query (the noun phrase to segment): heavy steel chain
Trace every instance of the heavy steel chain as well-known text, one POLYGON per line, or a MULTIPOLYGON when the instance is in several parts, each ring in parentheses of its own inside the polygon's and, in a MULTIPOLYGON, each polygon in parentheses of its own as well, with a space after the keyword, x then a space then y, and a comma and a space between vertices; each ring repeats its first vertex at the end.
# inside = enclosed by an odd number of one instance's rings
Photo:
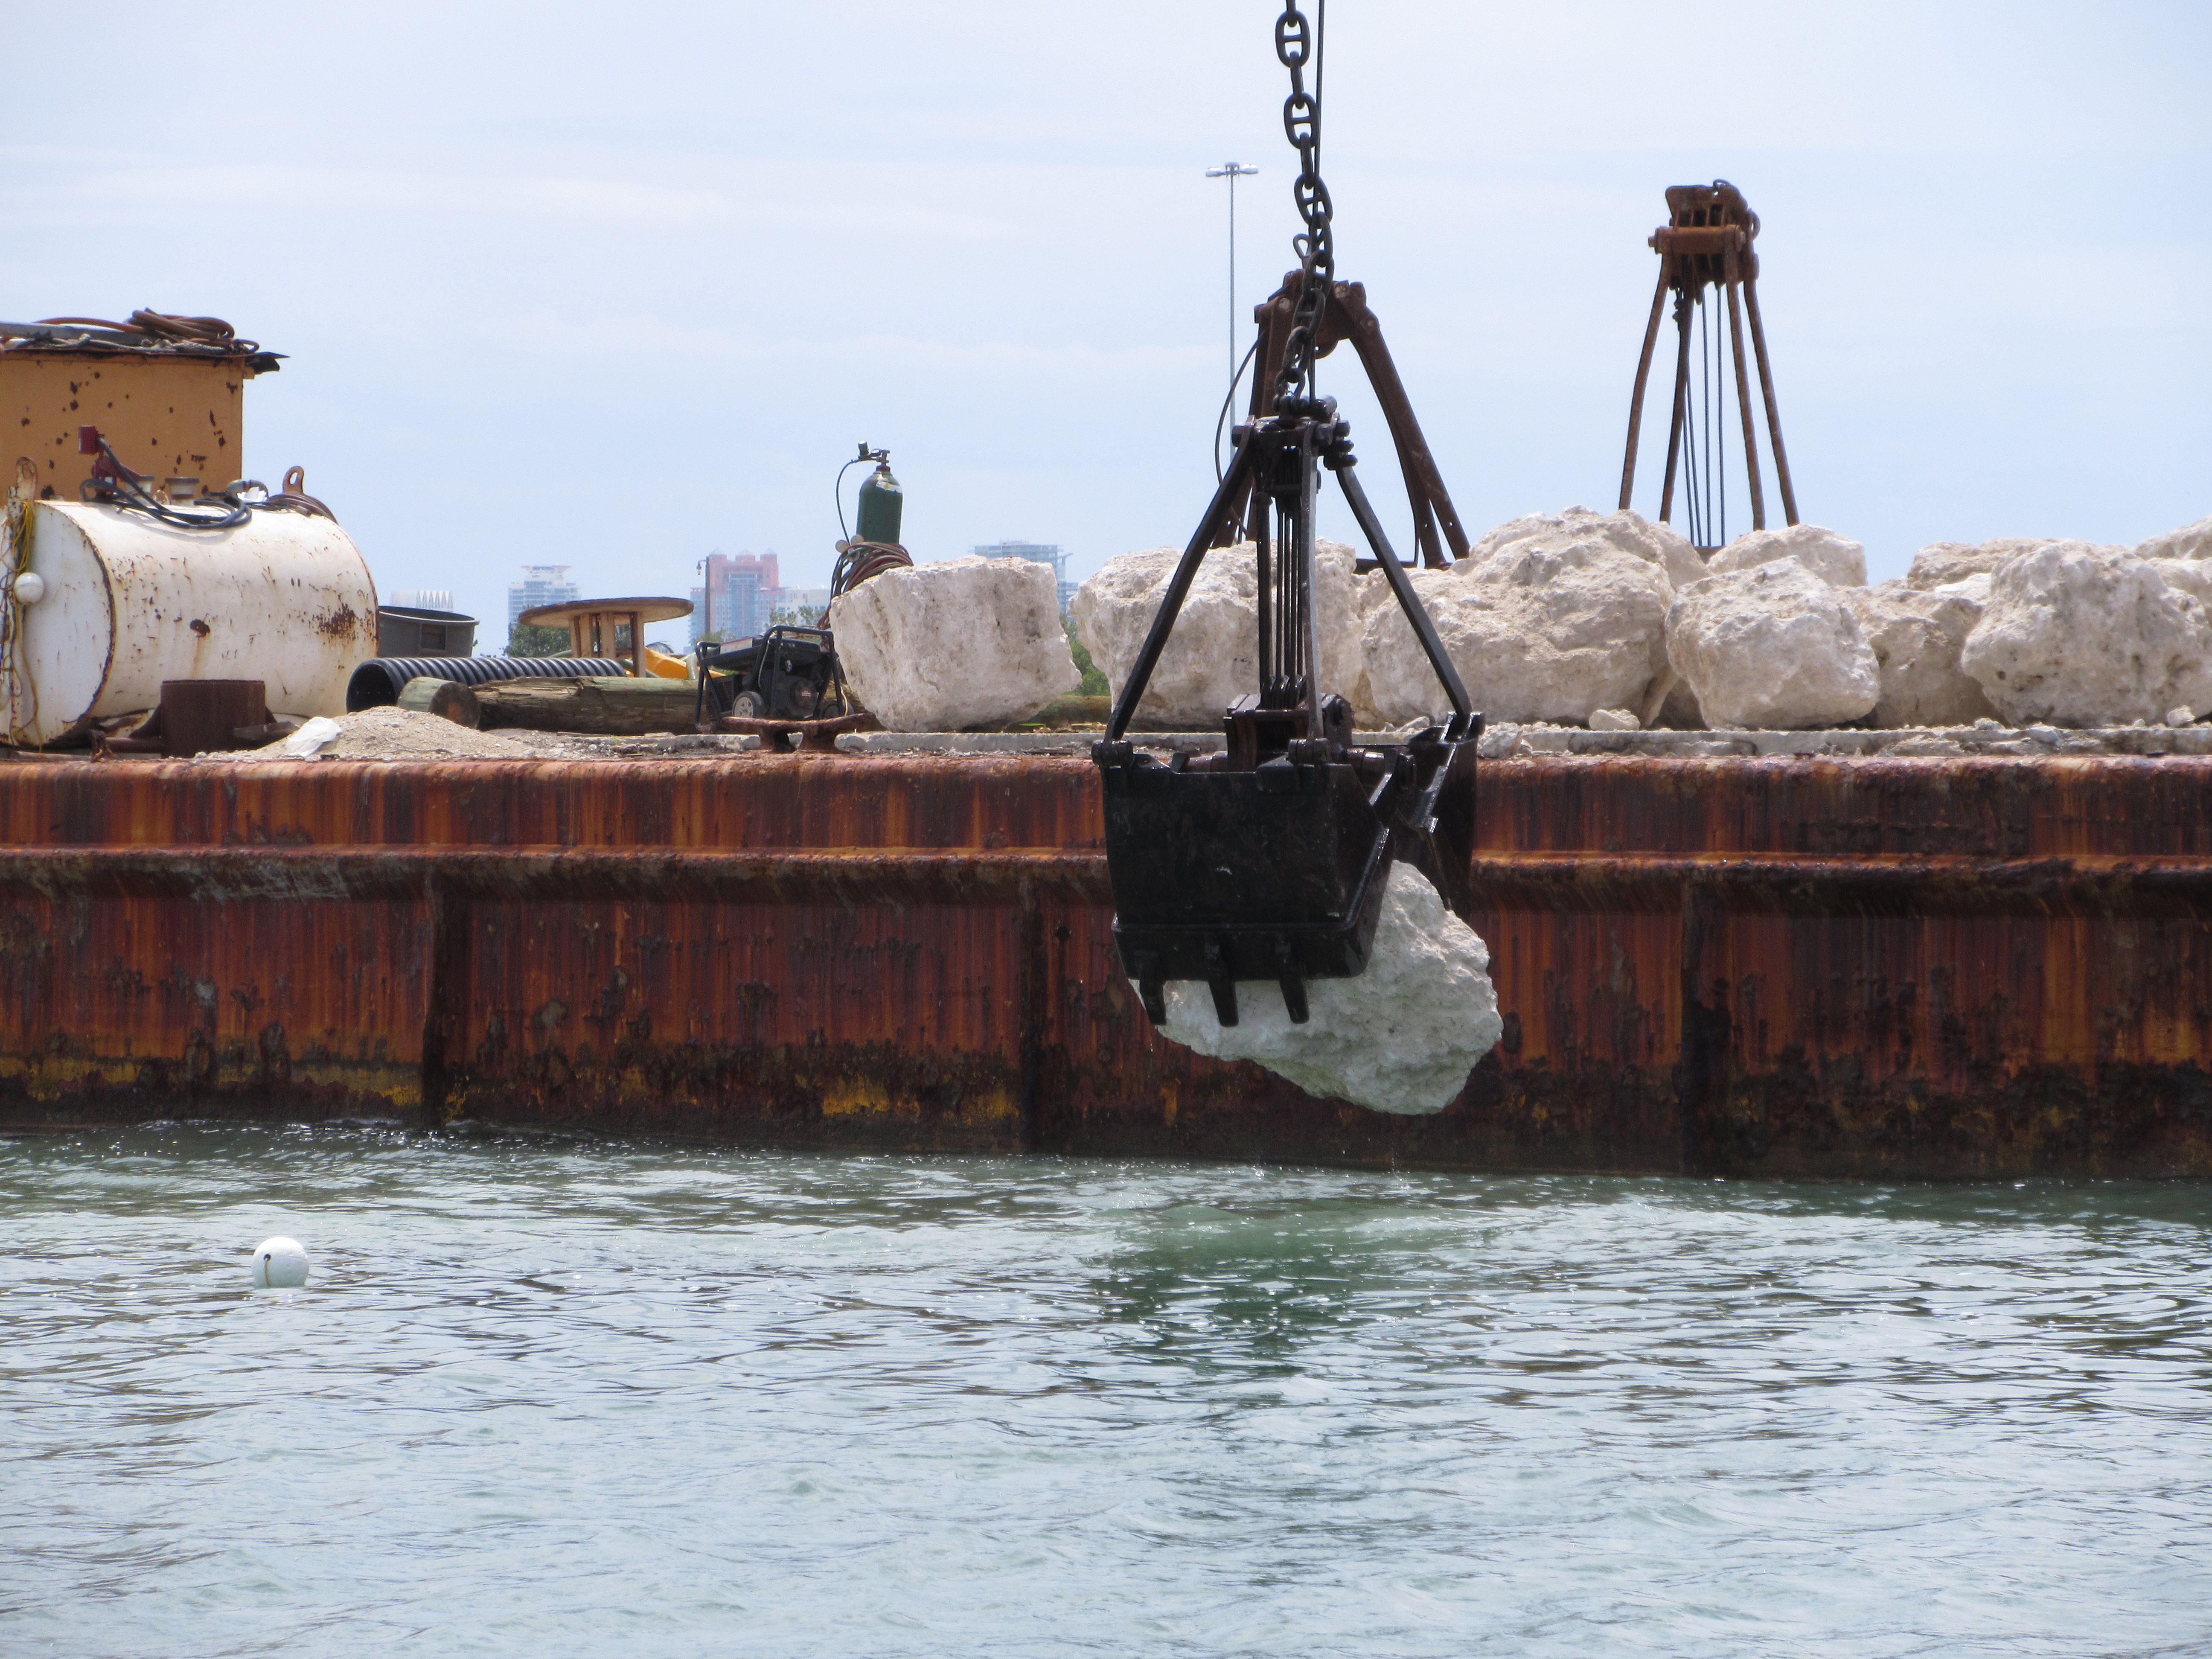
MULTIPOLYGON (((1284 130, 1300 158, 1293 195, 1305 228, 1292 241, 1301 264, 1303 279, 1274 391, 1277 404, 1304 390, 1310 392, 1319 329, 1334 274, 1330 198, 1318 170, 1322 118, 1320 41, 1296 0, 1287 0, 1274 28, 1278 58, 1290 71, 1291 90, 1284 105, 1284 130), (1313 92, 1306 90, 1304 71, 1310 63, 1315 70, 1313 92)), ((1326 0, 1320 0, 1324 20, 1326 0)))

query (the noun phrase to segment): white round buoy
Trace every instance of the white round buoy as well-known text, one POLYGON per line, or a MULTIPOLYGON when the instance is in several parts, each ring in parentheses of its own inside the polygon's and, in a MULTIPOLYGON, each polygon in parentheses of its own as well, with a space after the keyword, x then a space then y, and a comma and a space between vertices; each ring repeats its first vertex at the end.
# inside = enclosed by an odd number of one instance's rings
POLYGON ((23 572, 16 576, 13 584, 14 593, 20 605, 34 605, 43 599, 46 590, 45 579, 36 572, 23 572))
POLYGON ((279 1236, 265 1239, 254 1250, 252 1273, 255 1289, 298 1289, 305 1286, 308 1277, 308 1258, 301 1244, 289 1237, 279 1236))

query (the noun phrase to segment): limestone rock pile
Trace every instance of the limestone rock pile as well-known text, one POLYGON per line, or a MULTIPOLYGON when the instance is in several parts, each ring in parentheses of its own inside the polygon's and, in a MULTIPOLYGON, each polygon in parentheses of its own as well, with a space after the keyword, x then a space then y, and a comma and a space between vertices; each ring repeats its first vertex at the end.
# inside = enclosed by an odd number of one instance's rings
MULTIPOLYGON (((1664 665, 1664 624, 1673 592, 1662 537, 1639 535, 1629 515, 1567 514, 1510 538, 1496 532, 1449 572, 1413 572, 1413 585, 1478 709, 1495 721, 1585 721, 1597 710, 1636 705, 1664 665)), ((1393 725, 1449 706, 1417 637, 1379 572, 1362 586, 1365 700, 1382 720, 1393 725)))
POLYGON ((1836 589, 1791 555, 1710 577, 1687 588, 1675 599, 1666 620, 1667 653, 1672 666, 1695 695, 1708 725, 1717 727, 1786 729, 1838 726, 1860 719, 1873 710, 1881 693, 1880 665, 1851 610, 1836 589))
POLYGON ((2136 556, 2146 559, 2198 561, 2212 559, 2212 515, 2189 525, 2146 539, 2134 550, 2136 556))
POLYGON ((1202 982, 1171 981, 1167 988, 1168 1018, 1162 1034, 1211 1057, 1254 1060, 1318 1097, 1344 1099, 1380 1111, 1412 1115, 1439 1113, 1460 1095, 1474 1065, 1498 1041, 1503 1028, 1483 939, 1446 908, 1429 879, 1403 862, 1393 865, 1366 971, 1356 978, 1308 981, 1309 1023, 1291 1024, 1279 987, 1270 981, 1238 983, 1239 1024, 1224 1029, 1217 1023, 1210 988, 1202 982))
MULTIPOLYGON (((1865 721, 1881 727, 1966 725, 1988 717, 2072 726, 2159 720, 2178 708, 2212 709, 2212 517, 2149 538, 2133 550, 2024 536, 1923 546, 1905 578, 1869 588, 1863 547, 1826 526, 1801 525, 1739 536, 1705 563, 1680 532, 1634 514, 1577 508, 1525 515, 1490 530, 1451 570, 1410 575, 1474 701, 1493 723, 1600 724, 1633 715, 1642 726, 1808 729, 1865 721)), ((1395 726, 1443 711, 1447 701, 1382 575, 1352 576, 1352 550, 1333 546, 1323 562, 1324 680, 1351 696, 1362 726, 1395 726)), ((1209 559, 1139 715, 1154 725, 1212 727, 1225 703, 1255 684, 1253 567, 1249 546, 1209 559)), ((1116 690, 1135 656, 1177 553, 1166 548, 1112 561, 1077 598, 1079 629, 1116 690)))
POLYGON ((1864 587, 1868 577, 1863 545, 1824 526, 1801 524, 1783 528, 1750 532, 1729 542, 1712 556, 1708 570, 1712 574, 1735 574, 1784 558, 1794 558, 1807 569, 1836 588, 1864 587))
POLYGON ((2212 562, 2197 559, 2159 558, 2147 561, 2170 588, 2193 596, 2207 605, 2208 616, 2212 616, 2212 562))
POLYGON ((1978 682, 2002 717, 2009 722, 2087 726, 2160 720, 2175 706, 2212 709, 2212 617, 2176 561, 2143 559, 2124 550, 2073 541, 2050 544, 2003 560, 1992 573, 1987 608, 1965 643, 1960 666, 1978 682))
POLYGON ((841 665, 860 702, 890 731, 939 731, 999 725, 1024 718, 1080 684, 1060 617, 1054 575, 1049 566, 1017 558, 989 559, 972 556, 885 572, 833 600, 830 615, 841 665))
POLYGON ((1852 614, 1877 663, 1880 690, 1872 713, 1876 726, 1893 727, 1967 725, 1996 713, 1978 683, 1960 668, 1960 649, 1984 612, 1991 578, 1984 574, 1927 592, 1916 590, 1898 580, 1875 587, 1840 589, 1838 596, 1852 614))
POLYGON ((1923 547, 1916 555, 1904 583, 1915 590, 1928 591, 1957 582, 1972 575, 1987 575, 2008 558, 2052 544, 2053 538, 2000 538, 1979 544, 1939 542, 1923 547))
MULTIPOLYGON (((1182 607, 1172 635, 1137 709, 1138 722, 1158 728, 1208 730, 1218 729, 1228 703, 1258 690, 1256 550, 1246 543, 1209 551, 1182 607)), ((1165 547, 1115 556, 1079 587, 1071 607, 1076 629, 1118 699, 1181 556, 1182 549, 1165 547)), ((1316 548, 1317 611, 1322 627, 1322 681, 1326 689, 1351 696, 1360 676, 1359 614, 1353 584, 1354 550, 1342 544, 1323 541, 1316 548)))
POLYGON ((1569 532, 1587 532, 1620 550, 1662 566, 1674 586, 1684 586, 1709 574, 1705 563, 1689 540, 1668 524, 1648 520, 1631 510, 1602 514, 1577 505, 1557 515, 1528 514, 1494 528, 1470 546, 1468 557, 1455 567, 1458 574, 1474 574, 1498 555, 1524 544, 1569 532))

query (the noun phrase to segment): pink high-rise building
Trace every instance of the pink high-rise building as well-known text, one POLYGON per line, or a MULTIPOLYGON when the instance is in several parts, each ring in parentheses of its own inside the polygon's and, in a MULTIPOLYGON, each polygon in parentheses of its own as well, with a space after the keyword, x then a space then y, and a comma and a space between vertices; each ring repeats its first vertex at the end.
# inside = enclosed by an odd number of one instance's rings
POLYGON ((709 555, 705 562, 705 586, 690 590, 694 607, 690 633, 695 642, 709 631, 725 640, 756 635, 768 628, 775 597, 781 587, 777 556, 773 550, 758 556, 745 551, 732 557, 718 552, 709 555))

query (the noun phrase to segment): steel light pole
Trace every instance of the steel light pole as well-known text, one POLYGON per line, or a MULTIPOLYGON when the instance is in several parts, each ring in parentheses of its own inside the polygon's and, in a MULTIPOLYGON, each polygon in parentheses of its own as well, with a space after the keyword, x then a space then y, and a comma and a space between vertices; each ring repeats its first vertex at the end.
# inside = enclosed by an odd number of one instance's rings
POLYGON ((1209 179, 1225 178, 1229 180, 1228 253, 1229 289, 1229 365, 1232 376, 1236 375, 1238 362, 1236 343, 1238 334, 1237 313, 1235 215, 1234 203, 1236 182, 1239 177, 1257 175, 1259 168, 1230 161, 1218 167, 1206 170, 1205 176, 1209 179))

